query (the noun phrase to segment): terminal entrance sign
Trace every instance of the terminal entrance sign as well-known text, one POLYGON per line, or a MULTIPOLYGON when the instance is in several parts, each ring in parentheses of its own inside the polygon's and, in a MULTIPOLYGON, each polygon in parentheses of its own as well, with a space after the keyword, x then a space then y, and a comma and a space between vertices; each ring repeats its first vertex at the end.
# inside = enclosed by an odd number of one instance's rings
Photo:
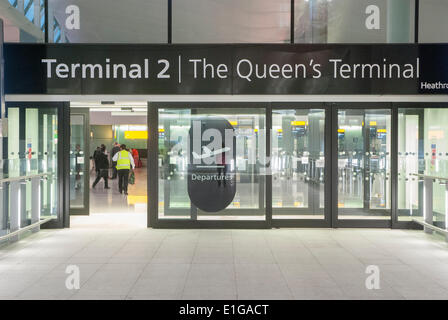
POLYGON ((226 44, 208 45, 145 45, 111 44, 97 45, 75 44, 5 44, 7 94, 220 94, 244 95, 249 94, 293 95, 315 94, 448 94, 448 64, 446 60, 448 44, 250 44, 230 45, 226 44))

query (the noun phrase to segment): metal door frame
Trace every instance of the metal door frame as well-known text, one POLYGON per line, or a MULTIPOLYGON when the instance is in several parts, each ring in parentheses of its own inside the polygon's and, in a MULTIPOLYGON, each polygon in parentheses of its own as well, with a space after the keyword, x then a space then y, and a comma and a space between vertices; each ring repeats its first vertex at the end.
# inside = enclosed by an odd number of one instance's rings
MULTIPOLYGON (((83 208, 70 208, 70 215, 90 215, 90 108, 70 108, 70 117, 73 115, 79 115, 83 116, 84 132, 84 147, 85 151, 84 156, 84 163, 85 163, 83 175, 84 175, 84 187, 83 208)), ((71 117, 70 119, 70 136, 71 134, 71 117)), ((71 146, 71 137, 70 139, 70 148, 71 146)))
POLYGON ((396 154, 397 148, 396 143, 398 140, 396 139, 397 131, 395 118, 394 116, 392 103, 359 102, 350 102, 346 103, 343 102, 339 103, 331 103, 332 115, 332 152, 331 156, 332 176, 332 188, 331 192, 332 202, 332 227, 336 228, 340 227, 357 228, 392 228, 392 217, 396 200, 393 192, 395 183, 396 169, 396 154), (342 220, 338 219, 338 138, 337 134, 338 122, 338 111, 343 109, 367 110, 382 109, 390 111, 391 119, 391 168, 390 172, 391 184, 391 189, 390 219, 346 219, 342 220))
MULTIPOLYGON (((70 102, 6 102, 6 108, 13 107, 17 107, 21 109, 32 108, 58 108, 58 191, 58 211, 57 218, 46 223, 41 226, 42 229, 65 228, 70 227, 69 208, 70 203, 69 174, 69 161, 70 139, 69 133, 66 129, 70 127, 70 102)), ((7 140, 5 139, 5 148, 7 148, 7 140)))
MULTIPOLYGON (((276 219, 273 215, 272 226, 275 227, 289 227, 312 228, 326 228, 331 227, 331 146, 331 111, 332 111, 329 105, 325 103, 315 102, 271 102, 271 110, 288 109, 299 109, 303 110, 310 109, 321 109, 325 110, 324 154, 325 158, 325 171, 324 178, 325 182, 324 189, 324 219, 276 219)), ((272 190, 272 174, 271 177, 271 184, 270 189, 272 190)), ((271 193, 271 203, 272 201, 272 192, 271 193)), ((271 113, 271 119, 272 117, 272 111, 271 113)))
MULTIPOLYGON (((158 181, 159 177, 158 166, 158 139, 159 109, 182 109, 205 108, 229 108, 236 109, 243 108, 264 109, 265 113, 266 129, 270 128, 272 123, 272 115, 270 103, 262 102, 185 102, 148 102, 148 196, 148 208, 147 223, 148 227, 159 228, 258 228, 260 229, 271 228, 272 222, 272 201, 271 176, 266 175, 265 184, 265 220, 252 221, 250 220, 204 220, 179 219, 158 219, 158 181)), ((270 139, 266 139, 266 156, 270 157, 270 139)))

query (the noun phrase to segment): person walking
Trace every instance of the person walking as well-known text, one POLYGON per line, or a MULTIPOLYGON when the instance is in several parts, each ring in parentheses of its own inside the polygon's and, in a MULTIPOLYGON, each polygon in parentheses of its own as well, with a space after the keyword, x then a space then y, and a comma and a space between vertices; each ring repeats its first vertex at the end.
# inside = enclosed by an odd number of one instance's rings
POLYGON ((128 195, 128 188, 129 176, 130 170, 135 168, 134 160, 131 152, 127 151, 126 145, 122 144, 120 147, 121 151, 114 155, 113 160, 117 163, 116 168, 118 173, 119 185, 119 192, 128 195))
POLYGON ((104 181, 104 189, 110 189, 108 186, 108 177, 109 163, 107 155, 105 146, 102 146, 100 150, 101 152, 97 153, 96 156, 95 162, 97 163, 97 176, 91 188, 95 188, 98 183, 103 177, 104 181))
POLYGON ((98 145, 94 152, 92 157, 94 166, 93 168, 97 174, 98 176, 98 171, 97 156, 101 153, 101 149, 98 145))
POLYGON ((111 179, 116 179, 117 177, 117 170, 116 165, 117 167, 117 162, 113 160, 114 156, 119 152, 120 152, 120 145, 116 142, 115 142, 113 147, 111 150, 111 154, 112 170, 112 172, 113 170, 111 179))

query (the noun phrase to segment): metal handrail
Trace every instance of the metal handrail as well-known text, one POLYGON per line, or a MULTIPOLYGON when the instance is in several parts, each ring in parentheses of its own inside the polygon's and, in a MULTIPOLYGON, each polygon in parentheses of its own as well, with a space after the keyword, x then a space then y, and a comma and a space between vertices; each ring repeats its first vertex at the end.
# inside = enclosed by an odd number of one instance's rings
POLYGON ((24 176, 12 177, 8 178, 0 179, 0 183, 15 182, 15 181, 30 180, 36 178, 40 178, 52 175, 55 173, 41 173, 43 174, 39 174, 24 176))
POLYGON ((39 221, 22 228, 21 228, 18 230, 14 231, 2 236, 0 236, 0 241, 6 240, 10 238, 23 233, 29 230, 39 226, 45 223, 55 219, 54 217, 46 217, 48 218, 44 218, 39 221))
POLYGON ((448 181, 448 178, 446 177, 440 177, 428 175, 422 174, 412 173, 409 175, 414 176, 415 176, 428 179, 439 180, 448 181))
POLYGON ((443 234, 448 235, 448 230, 446 230, 442 228, 438 227, 423 221, 417 219, 413 219, 412 221, 423 226, 424 227, 428 228, 443 234))
POLYGON ((411 173, 410 175, 415 176, 422 178, 423 184, 423 215, 424 221, 414 220, 413 221, 420 224, 424 227, 425 232, 430 234, 434 231, 439 232, 445 234, 447 242, 448 240, 448 206, 446 206, 445 211, 445 228, 439 228, 433 224, 433 186, 434 180, 444 181, 445 187, 445 199, 448 199, 448 178, 415 173, 411 173))

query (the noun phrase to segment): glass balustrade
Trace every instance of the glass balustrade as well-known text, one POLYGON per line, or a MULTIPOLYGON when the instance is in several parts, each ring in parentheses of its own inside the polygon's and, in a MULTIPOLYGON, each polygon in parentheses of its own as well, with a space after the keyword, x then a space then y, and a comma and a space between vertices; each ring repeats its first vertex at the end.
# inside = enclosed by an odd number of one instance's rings
POLYGON ((0 161, 0 237, 48 218, 57 218, 59 205, 58 150, 58 108, 27 108, 18 106, 7 109, 9 125, 8 130, 8 137, 4 155, 8 158, 0 161))

